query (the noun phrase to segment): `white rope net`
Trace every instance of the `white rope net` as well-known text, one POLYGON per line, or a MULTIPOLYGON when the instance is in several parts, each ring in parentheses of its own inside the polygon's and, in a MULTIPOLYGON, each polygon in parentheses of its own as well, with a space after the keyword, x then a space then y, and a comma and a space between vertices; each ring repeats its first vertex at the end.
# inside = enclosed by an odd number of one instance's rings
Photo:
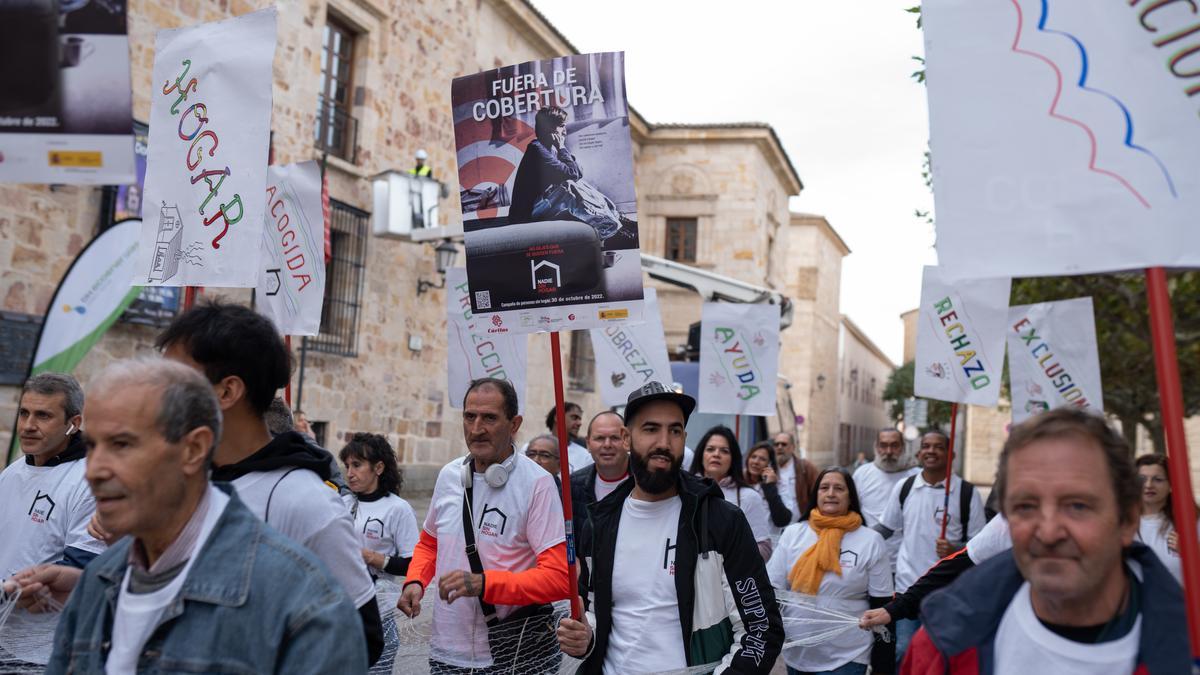
POLYGON ((21 592, 11 584, 5 584, 0 591, 0 673, 43 673, 51 655, 54 635, 63 606, 52 598, 47 591, 40 603, 50 611, 35 613, 16 607, 21 592))
MULTIPOLYGON (((775 594, 782 613, 785 632, 784 648, 795 647, 811 647, 827 642, 850 630, 860 630, 859 623, 860 616, 817 605, 815 596, 776 589, 775 594)), ((883 640, 889 640, 890 636, 885 627, 879 626, 871 630, 883 640)))

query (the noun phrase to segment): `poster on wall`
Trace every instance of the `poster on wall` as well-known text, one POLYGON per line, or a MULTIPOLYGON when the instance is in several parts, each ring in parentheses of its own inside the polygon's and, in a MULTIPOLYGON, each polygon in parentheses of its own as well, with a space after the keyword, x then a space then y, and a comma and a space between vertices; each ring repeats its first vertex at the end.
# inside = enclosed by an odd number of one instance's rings
POLYGON ((316 336, 319 332, 325 290, 324 223, 322 200, 322 178, 319 163, 310 160, 302 163, 269 166, 267 188, 267 221, 262 233, 260 277, 255 296, 258 311, 271 319, 282 335, 316 336))
POLYGON ((605 406, 624 406, 630 393, 651 381, 672 383, 673 379, 655 289, 647 287, 644 291, 643 322, 636 324, 612 325, 589 330, 595 360, 596 374, 600 386, 601 400, 605 406))
POLYGON ((779 349, 780 307, 776 305, 705 302, 702 308, 700 349, 698 410, 702 412, 770 416, 775 415, 779 349))
POLYGON ((612 52, 568 56, 513 65, 453 80, 452 94, 460 196, 472 310, 500 332, 525 333, 584 329, 641 319, 643 293, 632 150, 624 80, 624 53, 612 52))
POLYGON ((112 222, 141 217, 142 199, 144 188, 148 149, 148 125, 134 120, 133 129, 135 171, 134 182, 117 186, 113 201, 112 222))
POLYGON ((133 140, 129 122, 133 118, 126 0, 62 0, 55 2, 0 2, 0 127, 0 183, 103 184, 130 183, 134 176, 133 140))
POLYGON ((1009 329, 1007 335, 1013 423, 1017 424, 1041 412, 1054 408, 1070 405, 1099 412, 1103 412, 1103 397, 1092 298, 1085 297, 1066 300, 1011 307, 1008 316, 1009 329))
POLYGON ((1194 3, 1072 0, 925 0, 922 4, 928 83, 931 152, 939 261, 956 277, 1042 276, 1145 268, 1150 266, 1193 267, 1200 265, 1200 228, 1195 227, 1200 205, 1200 54, 1194 3))
POLYGON ((448 395, 451 408, 461 409, 470 381, 485 377, 509 380, 517 391, 519 413, 524 414, 527 362, 527 336, 522 334, 490 334, 486 328, 491 324, 480 320, 474 314, 470 305, 470 295, 465 268, 456 267, 446 270, 448 395))
POLYGON ((143 205, 143 227, 138 256, 137 284, 171 286, 255 287, 259 279, 259 257, 266 206, 267 161, 271 115, 272 67, 276 41, 276 10, 271 8, 223 21, 157 32, 151 103, 149 153, 143 205))
POLYGON ((1004 354, 1007 312, 1011 286, 1011 278, 951 281, 942 267, 925 266, 923 272, 914 368, 914 392, 918 397, 984 406, 995 406, 999 398, 1004 354))

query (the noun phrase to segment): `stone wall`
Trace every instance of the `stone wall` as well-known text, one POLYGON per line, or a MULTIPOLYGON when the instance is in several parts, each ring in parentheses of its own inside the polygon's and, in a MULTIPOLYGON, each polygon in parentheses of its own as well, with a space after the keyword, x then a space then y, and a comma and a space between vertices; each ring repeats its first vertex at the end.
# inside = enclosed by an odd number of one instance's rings
POLYGON ((869 457, 873 456, 872 448, 879 429, 890 425, 888 403, 882 397, 884 387, 895 366, 869 338, 849 318, 842 316, 842 348, 840 363, 838 418, 841 425, 836 463, 846 465, 854 462, 858 453, 863 452, 869 457))

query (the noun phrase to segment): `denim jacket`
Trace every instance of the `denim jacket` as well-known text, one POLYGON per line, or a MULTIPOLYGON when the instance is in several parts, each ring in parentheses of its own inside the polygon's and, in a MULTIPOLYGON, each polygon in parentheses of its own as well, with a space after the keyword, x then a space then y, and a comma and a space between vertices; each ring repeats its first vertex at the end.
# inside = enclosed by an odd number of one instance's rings
MULTIPOLYGON (((138 673, 363 673, 368 670, 361 621, 349 597, 313 554, 280 534, 253 515, 227 484, 215 484, 231 498, 185 579, 179 595, 167 609, 163 621, 144 646, 138 665, 138 673)), ((56 633, 47 673, 105 673, 118 594, 125 575, 132 537, 125 537, 88 565, 66 605, 56 633)))

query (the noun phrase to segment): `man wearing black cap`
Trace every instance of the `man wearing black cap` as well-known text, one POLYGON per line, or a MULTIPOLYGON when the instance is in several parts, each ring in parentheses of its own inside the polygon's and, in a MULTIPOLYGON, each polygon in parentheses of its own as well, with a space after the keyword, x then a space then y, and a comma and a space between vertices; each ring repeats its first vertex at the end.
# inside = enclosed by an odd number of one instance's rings
POLYGON ((659 672, 722 662, 730 673, 769 673, 781 649, 784 636, 781 617, 764 566, 746 518, 739 509, 725 501, 717 484, 681 471, 687 418, 695 407, 695 400, 654 381, 631 394, 624 414, 631 441, 630 468, 633 477, 590 508, 582 552, 592 572, 586 588, 579 589, 591 596, 595 625, 564 618, 557 632, 563 652, 585 659, 578 673, 659 672), (741 622, 736 643, 720 575, 724 574, 741 622))

